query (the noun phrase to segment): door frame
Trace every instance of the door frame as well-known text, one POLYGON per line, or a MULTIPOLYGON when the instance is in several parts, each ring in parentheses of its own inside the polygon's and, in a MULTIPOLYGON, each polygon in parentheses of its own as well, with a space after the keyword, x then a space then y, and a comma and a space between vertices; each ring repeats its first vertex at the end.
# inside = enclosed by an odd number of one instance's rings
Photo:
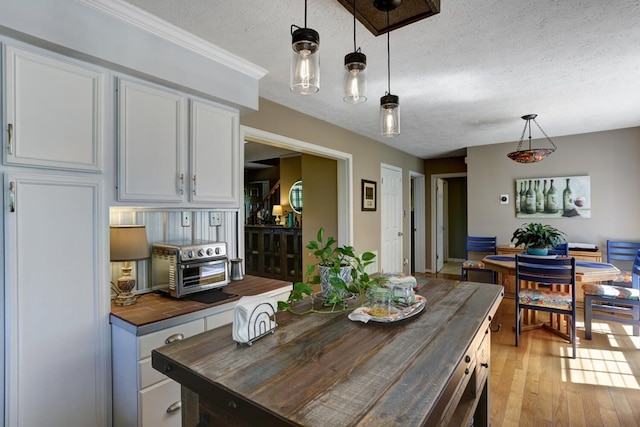
MULTIPOLYGON (((351 154, 277 134, 246 126, 240 125, 240 140, 242 144, 239 159, 240 169, 243 170, 244 162, 244 141, 250 141, 286 149, 298 152, 336 160, 337 166, 337 211, 338 225, 337 240, 339 245, 353 245, 353 159, 351 154)), ((244 220, 238 220, 238 233, 237 237, 239 254, 244 254, 245 249, 244 242, 244 220)), ((241 203, 238 219, 244 218, 244 203, 241 203)), ((242 200, 242 194, 243 188, 239 188, 239 200, 242 200)))
POLYGON ((415 252, 411 254, 413 258, 415 267, 415 272, 422 273, 426 273, 426 222, 425 198, 426 200, 425 183, 426 179, 424 174, 412 171, 409 171, 410 181, 413 181, 413 202, 414 224, 415 229, 411 231, 414 242, 415 252))
POLYGON ((435 174, 431 175, 431 219, 432 217, 431 226, 431 267, 430 271, 436 274, 437 256, 437 247, 436 236, 438 224, 436 218, 437 214, 436 209, 437 200, 436 187, 438 179, 442 179, 462 177, 467 177, 467 172, 459 172, 457 173, 453 173, 435 174))

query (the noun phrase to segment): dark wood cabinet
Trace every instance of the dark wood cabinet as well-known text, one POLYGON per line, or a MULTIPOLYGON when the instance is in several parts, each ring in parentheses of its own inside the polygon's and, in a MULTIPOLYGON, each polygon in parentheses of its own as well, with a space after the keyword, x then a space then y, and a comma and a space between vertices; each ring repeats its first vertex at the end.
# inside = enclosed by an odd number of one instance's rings
POLYGON ((256 226, 246 225, 245 230, 245 262, 246 274, 289 281, 302 281, 302 230, 298 228, 290 228, 279 226, 256 226))

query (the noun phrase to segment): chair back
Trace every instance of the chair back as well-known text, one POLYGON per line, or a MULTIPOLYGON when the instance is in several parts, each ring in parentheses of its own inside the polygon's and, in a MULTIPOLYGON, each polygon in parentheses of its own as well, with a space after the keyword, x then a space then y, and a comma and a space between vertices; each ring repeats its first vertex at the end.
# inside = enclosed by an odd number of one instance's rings
POLYGON ((636 289, 640 289, 640 250, 638 250, 638 251, 635 258, 632 270, 632 287, 636 289))
POLYGON ((572 293, 574 293, 576 275, 575 257, 549 258, 542 258, 516 254, 516 288, 519 288, 521 280, 539 283, 554 284, 563 284, 572 286, 572 293))
POLYGON ((568 244, 569 243, 565 242, 553 246, 553 248, 548 250, 548 254, 553 255, 555 255, 567 257, 569 256, 569 249, 568 244))
POLYGON ((466 259, 470 259, 470 253, 481 253, 485 255, 497 253, 497 236, 489 237, 471 236, 467 236, 466 245, 466 259))
POLYGON ((628 241, 619 241, 607 240, 607 262, 614 265, 623 272, 620 279, 612 281, 612 284, 619 286, 630 286, 629 279, 633 268, 633 264, 637 254, 640 249, 640 242, 628 241))

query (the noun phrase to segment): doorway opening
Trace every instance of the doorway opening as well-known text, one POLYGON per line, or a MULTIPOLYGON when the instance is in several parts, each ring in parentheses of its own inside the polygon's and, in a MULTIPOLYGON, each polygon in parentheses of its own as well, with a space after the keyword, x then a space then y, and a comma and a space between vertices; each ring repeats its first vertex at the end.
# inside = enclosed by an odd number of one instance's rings
POLYGON ((431 267, 433 272, 440 272, 445 266, 447 260, 458 263, 464 260, 465 252, 467 229, 467 173, 450 173, 448 174, 434 174, 431 179, 432 193, 431 201, 432 217, 432 230, 431 267))

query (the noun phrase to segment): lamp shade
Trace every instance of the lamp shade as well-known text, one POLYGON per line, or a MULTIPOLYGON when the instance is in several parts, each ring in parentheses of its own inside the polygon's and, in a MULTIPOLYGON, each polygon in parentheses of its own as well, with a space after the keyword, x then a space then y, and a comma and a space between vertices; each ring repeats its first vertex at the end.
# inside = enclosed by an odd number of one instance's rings
POLYGON ((273 205, 272 211, 272 215, 274 216, 278 216, 283 215, 283 210, 282 205, 273 205))
POLYGON ((139 225, 121 225, 110 227, 110 261, 133 261, 145 259, 150 257, 149 247, 147 239, 145 226, 139 225))

